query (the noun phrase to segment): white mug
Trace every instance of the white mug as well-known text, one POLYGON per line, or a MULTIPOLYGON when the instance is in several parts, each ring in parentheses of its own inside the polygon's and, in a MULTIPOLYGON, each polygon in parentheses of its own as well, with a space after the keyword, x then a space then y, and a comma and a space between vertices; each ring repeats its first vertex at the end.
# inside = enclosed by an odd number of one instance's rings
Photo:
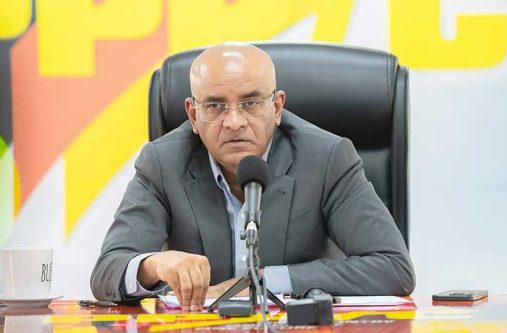
POLYGON ((51 280, 53 264, 53 249, 40 247, 21 247, 17 248, 14 247, 10 248, 5 248, 0 251, 0 262, 2 267, 2 271, 4 284, 4 298, 23 299, 33 299, 47 297, 51 295, 51 280))

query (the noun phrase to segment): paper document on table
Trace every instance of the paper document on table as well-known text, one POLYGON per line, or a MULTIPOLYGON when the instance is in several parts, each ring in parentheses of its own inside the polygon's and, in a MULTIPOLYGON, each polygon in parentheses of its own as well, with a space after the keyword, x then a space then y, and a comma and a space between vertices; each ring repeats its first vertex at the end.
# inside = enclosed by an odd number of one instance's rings
MULTIPOLYGON (((355 306, 359 307, 364 306, 389 306, 412 305, 413 301, 394 296, 340 296, 340 303, 332 305, 334 306, 355 306)), ((173 308, 180 308, 176 296, 168 295, 159 295, 159 298, 163 301, 166 306, 173 308)), ((204 308, 210 305, 217 299, 215 298, 207 298, 204 304, 204 308)), ((282 295, 275 295, 285 304, 295 299, 283 298, 282 295)), ((233 297, 232 300, 249 300, 249 297, 233 297)), ((268 305, 273 305, 274 303, 268 300, 268 305)))
MULTIPOLYGON (((163 301, 166 306, 173 308, 180 308, 178 301, 176 296, 170 295, 159 295, 159 298, 163 301)), ((213 303, 216 299, 217 298, 207 298, 204 303, 204 307, 207 307, 213 303)), ((247 300, 251 299, 247 296, 243 296, 245 297, 232 297, 231 300, 247 300)), ((285 303, 291 299, 285 299, 285 300, 281 297, 284 295, 276 295, 277 297, 285 303)), ((268 300, 268 305, 272 305, 274 304, 272 301, 268 300)), ((259 298, 259 302, 260 304, 260 300, 259 298)))
POLYGON ((334 306, 387 306, 406 305, 413 304, 412 300, 408 300, 400 297, 392 296, 340 296, 341 303, 337 304, 334 304, 334 306))

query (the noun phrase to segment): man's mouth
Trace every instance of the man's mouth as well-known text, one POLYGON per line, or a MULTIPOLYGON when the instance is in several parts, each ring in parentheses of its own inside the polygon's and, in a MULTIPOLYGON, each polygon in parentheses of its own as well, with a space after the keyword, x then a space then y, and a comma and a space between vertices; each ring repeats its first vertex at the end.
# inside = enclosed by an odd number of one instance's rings
POLYGON ((241 142, 245 142, 248 140, 240 139, 229 139, 231 140, 227 140, 226 143, 232 143, 241 142))
POLYGON ((224 145, 242 145, 247 143, 250 141, 243 139, 239 139, 239 138, 237 139, 232 139, 225 141, 224 145))

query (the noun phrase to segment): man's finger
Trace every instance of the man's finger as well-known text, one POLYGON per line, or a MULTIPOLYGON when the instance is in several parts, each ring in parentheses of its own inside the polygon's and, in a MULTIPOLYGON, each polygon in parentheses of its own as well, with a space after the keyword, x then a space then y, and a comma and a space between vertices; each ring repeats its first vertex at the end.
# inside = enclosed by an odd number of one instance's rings
POLYGON ((181 297, 180 307, 181 306, 184 312, 185 311, 189 311, 190 309, 190 302, 192 297, 192 293, 193 287, 192 283, 188 270, 183 270, 179 272, 180 289, 181 297))
POLYGON ((206 262, 200 265, 201 272, 203 279, 203 287, 201 295, 201 304, 205 305, 204 304, 210 283, 210 267, 208 262, 206 260, 206 262))
POLYGON ((166 281, 168 284, 172 289, 172 291, 177 298, 179 304, 181 305, 182 301, 182 299, 180 289, 180 284, 179 280, 178 275, 174 274, 176 275, 169 275, 171 276, 167 278, 166 281))
POLYGON ((189 275, 191 279, 193 288, 192 293, 190 304, 190 311, 197 311, 201 309, 203 304, 201 301, 202 296, 203 284, 203 278, 200 270, 198 266, 191 266, 189 269, 189 275))

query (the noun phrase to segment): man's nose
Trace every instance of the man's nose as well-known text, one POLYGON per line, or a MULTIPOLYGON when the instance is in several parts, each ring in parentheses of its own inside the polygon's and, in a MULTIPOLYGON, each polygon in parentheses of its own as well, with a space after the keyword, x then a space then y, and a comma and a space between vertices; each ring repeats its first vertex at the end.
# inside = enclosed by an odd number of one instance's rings
POLYGON ((236 130, 241 128, 242 127, 247 125, 248 123, 246 119, 242 114, 241 110, 240 110, 238 105, 231 105, 225 115, 225 118, 222 125, 233 130, 236 130))

